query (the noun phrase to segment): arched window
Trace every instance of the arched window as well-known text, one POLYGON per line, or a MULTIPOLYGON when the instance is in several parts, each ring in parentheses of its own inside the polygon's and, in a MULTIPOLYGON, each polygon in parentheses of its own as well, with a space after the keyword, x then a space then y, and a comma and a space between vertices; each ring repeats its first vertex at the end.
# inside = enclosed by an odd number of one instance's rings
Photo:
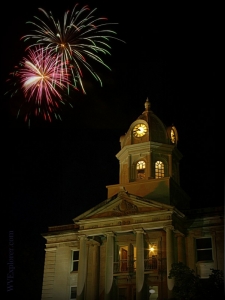
POLYGON ((145 177, 145 171, 146 165, 145 161, 138 161, 137 166, 136 164, 137 175, 137 179, 144 179, 145 177))
POLYGON ((164 176, 164 165, 162 161, 156 161, 155 164, 155 178, 163 178, 164 176))

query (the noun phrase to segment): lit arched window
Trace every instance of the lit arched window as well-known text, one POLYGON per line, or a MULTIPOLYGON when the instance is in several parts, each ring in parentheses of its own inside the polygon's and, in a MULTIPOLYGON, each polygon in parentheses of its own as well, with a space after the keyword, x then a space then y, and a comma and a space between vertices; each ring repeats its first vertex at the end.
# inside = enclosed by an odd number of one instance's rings
POLYGON ((163 178, 164 176, 164 163, 163 165, 162 161, 156 161, 155 164, 155 178, 163 178))
POLYGON ((136 164, 137 175, 137 179, 144 179, 145 177, 145 171, 146 165, 145 161, 138 161, 137 166, 136 164))

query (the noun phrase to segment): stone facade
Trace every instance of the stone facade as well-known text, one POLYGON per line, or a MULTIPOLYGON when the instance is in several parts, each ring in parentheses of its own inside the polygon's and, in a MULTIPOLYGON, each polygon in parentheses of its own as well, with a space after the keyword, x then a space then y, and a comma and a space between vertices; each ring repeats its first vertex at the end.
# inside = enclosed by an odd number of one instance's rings
POLYGON ((43 283, 42 300, 70 300, 74 299, 83 300, 132 300, 155 299, 162 300, 172 298, 173 280, 167 278, 173 262, 183 262, 203 278, 208 278, 211 268, 224 270, 224 207, 213 208, 198 210, 190 210, 189 203, 189 198, 179 185, 179 161, 182 156, 177 147, 178 134, 176 128, 172 126, 166 128, 150 109, 150 104, 148 99, 145 103, 145 110, 139 118, 132 123, 126 135, 120 138, 121 149, 117 156, 120 163, 119 184, 108 186, 108 198, 94 207, 73 219, 74 224, 50 227, 48 232, 43 235, 46 240, 46 251, 43 283))

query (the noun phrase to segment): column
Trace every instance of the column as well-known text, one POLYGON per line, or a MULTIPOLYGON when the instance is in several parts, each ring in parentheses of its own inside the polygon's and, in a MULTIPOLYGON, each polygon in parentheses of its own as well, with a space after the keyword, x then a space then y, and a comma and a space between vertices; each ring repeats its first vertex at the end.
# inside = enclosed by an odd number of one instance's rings
POLYGON ((47 248, 45 249, 46 253, 45 255, 44 272, 42 288, 42 295, 41 299, 43 300, 48 299, 52 299, 54 290, 54 280, 55 276, 56 258, 56 247, 52 248, 47 248))
POLYGON ((186 263, 189 267, 191 269, 196 270, 196 261, 195 254, 194 256, 196 250, 195 245, 195 237, 194 233, 190 233, 190 231, 186 239, 186 263))
POLYGON ((148 162, 149 168, 149 179, 154 178, 154 175, 155 171, 152 171, 156 168, 154 167, 156 166, 152 165, 154 160, 153 161, 153 156, 152 149, 149 154, 149 164, 148 162))
POLYGON ((114 234, 113 232, 109 232, 105 235, 107 235, 106 252, 106 266, 105 271, 106 269, 105 278, 105 300, 111 300, 112 298, 113 279, 113 274, 114 256, 114 234))
POLYGON ((85 235, 81 235, 80 237, 79 235, 80 244, 79 253, 79 257, 78 276, 77 295, 77 300, 84 300, 85 298, 85 288, 86 284, 87 268, 87 252, 86 237, 85 235))
POLYGON ((123 163, 122 165, 121 161, 119 161, 119 183, 123 183, 123 163))
POLYGON ((92 265, 92 280, 91 291, 90 300, 98 300, 99 298, 98 291, 99 293, 99 262, 100 264, 99 257, 99 248, 100 244, 96 242, 93 245, 92 243, 93 253, 92 260, 93 258, 92 265))
POLYGON ((179 185, 180 183, 180 174, 179 163, 177 163, 176 166, 177 170, 176 168, 177 176, 176 174, 177 177, 177 181, 179 185))
POLYGON ((178 262, 181 262, 185 264, 186 263, 185 256, 184 238, 184 235, 181 233, 176 233, 177 243, 177 250, 178 258, 178 262))
POLYGON ((174 286, 174 278, 170 279, 168 278, 171 267, 174 262, 174 258, 173 235, 173 226, 169 226, 165 228, 166 232, 166 245, 167 263, 167 280, 168 294, 168 298, 169 300, 172 296, 172 290, 174 286))
POLYGON ((143 238, 144 230, 142 229, 137 229, 135 230, 136 232, 136 300, 143 300, 142 293, 143 288, 144 284, 144 242, 143 238))
POLYGON ((168 155, 169 159, 169 168, 168 173, 169 171, 169 176, 172 177, 172 155, 170 154, 168 155))
POLYGON ((134 170, 134 166, 132 164, 132 157, 129 153, 128 158, 128 169, 127 180, 124 182, 127 183, 134 181, 136 178, 136 170, 134 170))

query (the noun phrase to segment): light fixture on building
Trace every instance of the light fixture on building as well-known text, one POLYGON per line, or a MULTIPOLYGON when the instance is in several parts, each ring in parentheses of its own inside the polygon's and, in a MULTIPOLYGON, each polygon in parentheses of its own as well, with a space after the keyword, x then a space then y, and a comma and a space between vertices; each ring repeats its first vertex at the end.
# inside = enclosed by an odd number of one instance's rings
POLYGON ((150 245, 149 247, 149 251, 152 252, 155 250, 154 247, 154 245, 150 245))

